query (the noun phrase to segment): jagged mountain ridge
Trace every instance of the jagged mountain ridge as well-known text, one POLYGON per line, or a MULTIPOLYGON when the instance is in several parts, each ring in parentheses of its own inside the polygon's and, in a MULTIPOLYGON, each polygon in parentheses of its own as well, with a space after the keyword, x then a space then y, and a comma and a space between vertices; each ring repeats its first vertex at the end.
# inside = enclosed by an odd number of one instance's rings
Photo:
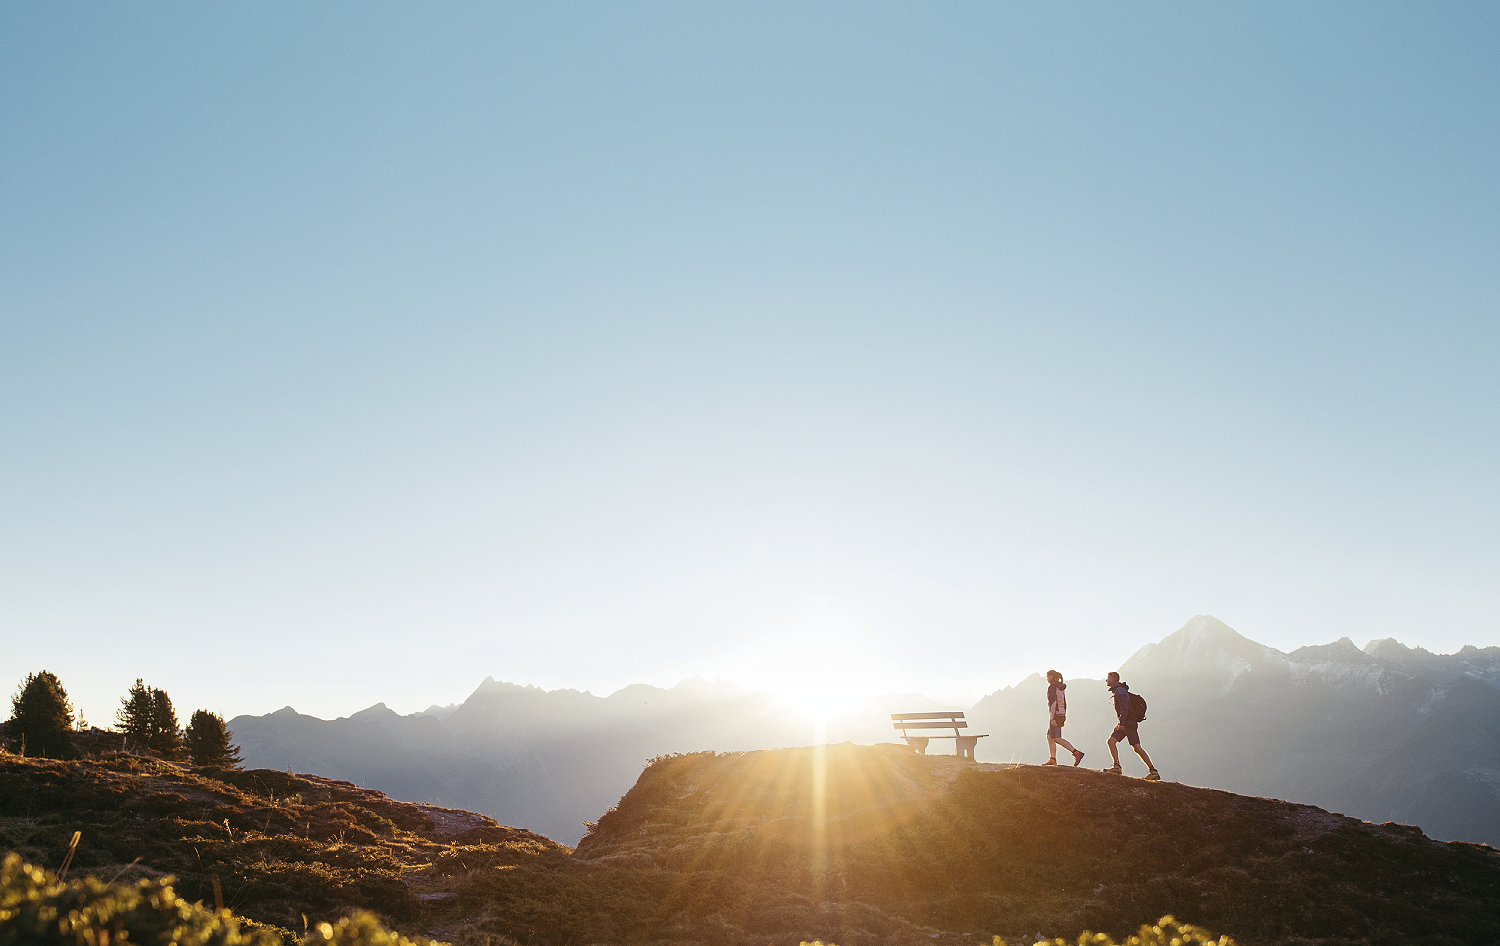
MULTIPOLYGON (((547 690, 487 678, 464 702, 442 719, 428 711, 403 717, 381 703, 334 721, 305 716, 288 707, 262 717, 238 716, 228 724, 249 765, 316 772, 378 789, 394 797, 484 812, 506 823, 524 824, 569 845, 581 838, 585 822, 607 808, 629 788, 647 760, 660 754, 715 749, 723 751, 810 744, 814 735, 813 725, 768 694, 748 692, 732 685, 690 680, 669 689, 633 684, 603 698, 580 690, 547 690)), ((874 741, 891 738, 890 712, 943 708, 917 694, 889 694, 872 700, 850 720, 833 720, 826 738, 874 741)))
POLYGON ((229 725, 250 764, 324 773, 380 789, 395 797, 490 812, 510 823, 534 824, 547 835, 569 843, 581 836, 583 822, 619 798, 647 759, 660 752, 703 748, 692 729, 710 728, 732 748, 744 747, 736 731, 765 716, 744 699, 700 700, 659 688, 627 688, 605 699, 574 690, 546 690, 486 679, 465 702, 444 719, 430 714, 398 715, 381 704, 333 721, 304 716, 289 707, 263 717, 236 717, 229 725))
POLYGON ((1500 647, 1479 648, 1468 644, 1452 655, 1434 654, 1422 648, 1408 648, 1391 638, 1369 642, 1364 649, 1365 653, 1403 671, 1438 682, 1447 682, 1462 676, 1467 676, 1500 689, 1500 647))
MULTIPOLYGON (((1246 638, 1213 617, 1198 616, 1161 641, 1142 648, 1120 668, 1126 679, 1152 703, 1142 738, 1169 780, 1317 804, 1369 818, 1421 824, 1432 836, 1500 843, 1500 725, 1488 722, 1491 702, 1500 698, 1500 648, 1465 648, 1455 655, 1435 655, 1388 641, 1373 641, 1363 651, 1347 639, 1284 653, 1246 638)), ((229 724, 251 765, 313 771, 380 789, 394 797, 477 810, 509 823, 525 824, 563 843, 577 843, 584 823, 627 790, 647 759, 662 753, 807 745, 815 740, 811 725, 768 696, 695 680, 667 689, 637 684, 605 697, 572 690, 548 690, 486 679, 467 700, 443 713, 398 714, 381 704, 332 722, 300 715, 289 707, 263 717, 238 717, 229 724)), ((968 710, 973 732, 990 733, 977 749, 981 760, 1041 762, 1045 757, 1045 683, 1038 674, 986 696, 968 710)), ((1067 736, 1088 753, 1085 766, 1108 765, 1105 743, 1114 715, 1101 680, 1073 680, 1067 736)), ((824 741, 890 742, 889 712, 952 708, 917 694, 887 694, 828 722, 824 741)), ((1140 764, 1127 752, 1126 767, 1140 764)))
MULTIPOLYGON (((1141 649, 1121 667, 1122 677, 1152 706, 1141 731, 1143 743, 1167 778, 1194 784, 1306 802, 1376 820, 1419 824, 1435 837, 1500 843, 1500 689, 1488 681, 1500 679, 1500 648, 1468 648, 1448 657, 1415 652, 1381 640, 1362 650, 1346 639, 1284 653, 1243 637, 1215 618, 1200 615, 1160 642, 1141 649)), ((993 734, 989 750, 1003 758, 1040 762, 1044 681, 1039 676, 986 697, 970 714, 993 734)), ((1112 709, 1102 680, 1071 681, 1067 735, 1093 759, 1108 760, 1103 743, 1113 725, 1112 709)), ((1127 768, 1140 763, 1124 751, 1127 768)))

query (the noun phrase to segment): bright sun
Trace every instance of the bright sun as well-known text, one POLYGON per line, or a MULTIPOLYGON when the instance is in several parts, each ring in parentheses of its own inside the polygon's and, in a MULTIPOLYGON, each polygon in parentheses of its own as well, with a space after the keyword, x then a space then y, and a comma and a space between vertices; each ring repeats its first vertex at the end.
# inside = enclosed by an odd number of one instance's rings
POLYGON ((855 712, 870 695, 890 688, 897 668, 884 665, 872 656, 880 651, 855 623, 821 613, 788 620, 787 624, 725 655, 724 673, 752 689, 772 692, 793 712, 809 721, 819 733, 834 719, 855 712))
POLYGON ((777 694, 814 721, 825 720, 829 717, 838 715, 853 708, 861 695, 849 689, 832 686, 825 681, 797 687, 790 690, 777 689, 777 694))

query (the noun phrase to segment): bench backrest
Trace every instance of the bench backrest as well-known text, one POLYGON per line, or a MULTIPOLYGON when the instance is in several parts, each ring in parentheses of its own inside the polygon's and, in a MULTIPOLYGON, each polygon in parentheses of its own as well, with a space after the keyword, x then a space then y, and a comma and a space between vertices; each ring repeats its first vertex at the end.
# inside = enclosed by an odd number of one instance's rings
POLYGON ((964 719, 964 712, 939 712, 892 714, 893 728, 902 730, 904 734, 907 729, 954 729, 956 736, 958 729, 967 728, 968 724, 964 719))

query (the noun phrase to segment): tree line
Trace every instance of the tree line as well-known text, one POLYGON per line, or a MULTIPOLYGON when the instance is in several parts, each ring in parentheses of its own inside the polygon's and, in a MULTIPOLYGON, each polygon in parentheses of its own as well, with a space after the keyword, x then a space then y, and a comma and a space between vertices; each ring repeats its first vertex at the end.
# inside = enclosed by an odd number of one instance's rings
MULTIPOLYGON (((146 686, 140 677, 122 699, 115 730, 123 735, 123 748, 150 749, 169 761, 187 760, 195 765, 239 768, 243 761, 221 715, 202 708, 193 712, 186 727, 181 727, 169 695, 164 690, 146 686)), ((10 751, 29 756, 64 759, 78 755, 71 734, 88 728, 80 716, 76 719, 70 699, 57 676, 45 670, 28 674, 12 698, 12 714, 5 727, 5 741, 10 751)))

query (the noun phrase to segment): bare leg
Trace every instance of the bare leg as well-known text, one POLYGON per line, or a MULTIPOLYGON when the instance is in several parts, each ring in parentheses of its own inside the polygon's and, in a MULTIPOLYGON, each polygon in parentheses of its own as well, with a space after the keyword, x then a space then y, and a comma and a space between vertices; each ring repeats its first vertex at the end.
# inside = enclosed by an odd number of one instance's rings
POLYGON ((1154 771, 1154 766, 1149 756, 1143 748, 1139 745, 1133 746, 1135 752, 1143 761, 1147 765, 1148 769, 1154 771))
POLYGON ((1065 749, 1070 753, 1076 754, 1077 750, 1069 741, 1064 738, 1058 738, 1048 737, 1050 757, 1056 759, 1056 749, 1060 746, 1065 749))
POLYGON ((1120 762, 1117 749, 1118 738, 1112 736, 1108 741, 1107 745, 1115 766, 1119 766, 1120 762))

